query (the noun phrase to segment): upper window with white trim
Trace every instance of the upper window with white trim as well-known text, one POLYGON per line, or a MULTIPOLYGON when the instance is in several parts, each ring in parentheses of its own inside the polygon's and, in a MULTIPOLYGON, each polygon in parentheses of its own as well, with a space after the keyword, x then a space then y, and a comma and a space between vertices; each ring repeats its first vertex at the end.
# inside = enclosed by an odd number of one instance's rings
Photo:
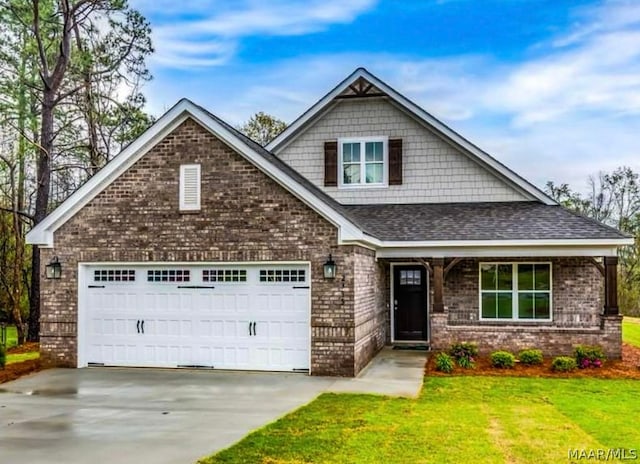
POLYGON ((339 161, 339 172, 340 186, 344 187, 363 186, 386 186, 388 183, 388 139, 385 137, 363 137, 361 138, 351 138, 339 139, 338 143, 339 151, 338 155, 339 161))
POLYGON ((552 320, 552 290, 551 263, 480 263, 480 318, 486 320, 552 320))
POLYGON ((200 164, 188 164, 180 166, 179 207, 181 211, 196 211, 200 210, 201 196, 201 168, 200 164))

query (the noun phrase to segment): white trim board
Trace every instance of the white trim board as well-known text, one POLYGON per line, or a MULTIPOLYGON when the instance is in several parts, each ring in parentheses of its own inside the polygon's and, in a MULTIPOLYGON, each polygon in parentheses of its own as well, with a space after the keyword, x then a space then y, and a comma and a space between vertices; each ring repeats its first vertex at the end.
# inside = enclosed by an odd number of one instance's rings
POLYGON ((361 78, 365 79, 383 92, 398 106, 420 122, 431 128, 438 134, 458 147, 473 160, 508 182, 514 187, 547 205, 556 205, 556 202, 535 186, 514 172, 417 105, 372 74, 364 68, 358 68, 316 103, 266 146, 267 150, 277 153, 287 145, 296 137, 305 130, 307 125, 325 112, 331 104, 335 104, 335 99, 354 82, 361 78))

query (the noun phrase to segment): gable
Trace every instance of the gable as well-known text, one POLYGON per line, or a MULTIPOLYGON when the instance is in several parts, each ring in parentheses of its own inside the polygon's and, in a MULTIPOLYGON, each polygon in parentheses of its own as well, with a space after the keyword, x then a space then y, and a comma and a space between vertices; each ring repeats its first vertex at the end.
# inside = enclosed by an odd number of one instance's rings
MULTIPOLYGON (((324 191, 340 202, 346 204, 395 203, 440 203, 529 201, 534 199, 531 195, 489 170, 458 148, 440 137, 383 97, 347 98, 336 100, 327 111, 277 153, 279 157, 318 186, 322 186, 325 173, 324 158, 324 142, 344 138, 385 136, 391 139, 402 139, 403 153, 402 184, 373 189, 324 187, 324 191)), ((347 92, 354 92, 350 87, 347 92)))
POLYGON ((165 137, 190 118, 195 121, 203 128, 313 210, 338 228, 339 243, 363 239, 363 231, 341 211, 340 205, 311 184, 303 177, 280 160, 218 118, 184 98, 160 118, 141 136, 129 145, 116 157, 68 198, 64 202, 28 233, 26 237, 27 243, 44 247, 54 247, 54 233, 75 215, 92 200, 126 172, 150 150, 165 143, 165 137))
POLYGON ((288 245, 288 240, 294 239, 308 241, 317 235, 329 244, 337 242, 337 228, 236 152, 192 119, 187 119, 110 184, 75 215, 55 232, 56 247, 84 250, 94 244, 104 243, 115 249, 126 249, 133 253, 155 256, 161 251, 199 248, 204 257, 215 253, 227 253, 230 258, 245 259, 249 255, 255 259, 277 257, 279 249, 288 245), (181 165, 201 165, 201 206, 199 211, 181 211, 179 207, 179 181, 181 165))
MULTIPOLYGON (((517 192, 526 200, 536 200, 548 205, 558 204, 538 188, 512 171, 402 95, 363 68, 358 68, 304 113, 265 147, 279 156, 284 150, 332 110, 341 100, 385 97, 392 104, 433 134, 453 147, 517 192)), ((358 117, 363 118, 368 122, 374 122, 378 115, 359 112, 358 117)), ((381 186, 387 186, 386 178, 381 182, 377 174, 374 181, 381 186)), ((360 173, 366 168, 365 162, 361 162, 360 173)), ((369 195, 376 196, 380 189, 376 188, 376 192, 369 195)), ((360 184, 369 183, 361 180, 355 182, 360 184)), ((325 137, 335 136, 332 132, 325 137)), ((350 178, 346 183, 353 184, 350 178)))

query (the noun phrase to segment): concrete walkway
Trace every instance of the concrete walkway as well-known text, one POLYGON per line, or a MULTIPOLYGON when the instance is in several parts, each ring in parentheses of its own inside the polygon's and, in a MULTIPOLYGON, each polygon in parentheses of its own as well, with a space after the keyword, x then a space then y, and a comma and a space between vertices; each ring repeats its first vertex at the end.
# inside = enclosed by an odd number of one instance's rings
POLYGON ((417 397, 420 393, 423 382, 424 370, 427 357, 427 351, 405 350, 395 350, 391 347, 385 347, 357 377, 337 380, 326 391, 344 393, 359 393, 409 397, 417 397))
POLYGON ((0 386, 0 462, 36 464, 58 462, 68 464, 105 463, 136 464, 149 462, 155 464, 194 463, 198 458, 211 454, 236 442, 252 431, 311 401, 323 392, 371 393, 388 395, 417 396, 421 388, 426 352, 396 351, 389 348, 383 350, 356 379, 338 379, 326 377, 312 377, 300 374, 184 370, 99 368, 79 369, 50 369, 0 386))

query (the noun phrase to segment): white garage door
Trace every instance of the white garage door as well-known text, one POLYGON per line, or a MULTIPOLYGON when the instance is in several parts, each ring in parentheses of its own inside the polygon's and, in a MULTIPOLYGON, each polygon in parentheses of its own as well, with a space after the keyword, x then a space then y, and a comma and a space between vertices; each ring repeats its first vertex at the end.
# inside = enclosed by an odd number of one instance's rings
POLYGON ((114 366, 180 367, 194 366, 227 369, 291 371, 309 369, 309 322, 310 309, 309 270, 307 265, 170 265, 142 266, 120 264, 83 266, 83 277, 80 290, 81 324, 85 332, 80 336, 83 364, 100 364, 114 366))

